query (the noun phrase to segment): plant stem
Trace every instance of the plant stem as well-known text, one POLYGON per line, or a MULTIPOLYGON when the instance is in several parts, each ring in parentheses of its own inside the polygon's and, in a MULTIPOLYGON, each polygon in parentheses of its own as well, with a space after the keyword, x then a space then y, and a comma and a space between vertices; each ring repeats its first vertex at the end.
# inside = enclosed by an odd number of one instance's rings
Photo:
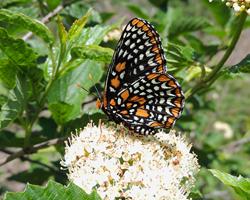
POLYGON ((53 53, 53 49, 51 45, 49 48, 49 54, 51 58, 52 64, 52 75, 45 89, 45 91, 42 96, 39 102, 39 107, 34 116, 31 120, 27 127, 25 127, 25 133, 24 148, 28 147, 30 143, 30 139, 32 132, 32 128, 35 122, 37 121, 39 114, 43 108, 45 103, 46 97, 50 89, 52 84, 55 79, 56 74, 56 63, 55 58, 53 53))
POLYGON ((238 41, 244 26, 245 21, 247 16, 246 12, 242 12, 239 17, 239 20, 237 25, 235 26, 236 28, 233 35, 230 43, 225 53, 222 58, 219 62, 213 69, 211 73, 202 80, 197 83, 192 90, 187 92, 185 96, 186 96, 187 99, 191 97, 196 93, 205 87, 207 87, 211 85, 218 77, 218 73, 223 67, 225 63, 228 59, 233 51, 238 41))
POLYGON ((205 80, 206 82, 211 80, 218 72, 224 65, 227 60, 230 56, 233 50, 234 49, 239 38, 243 29, 243 27, 247 16, 248 15, 244 12, 243 11, 239 17, 239 22, 235 31, 232 39, 231 42, 228 47, 224 55, 218 64, 208 76, 205 80))
POLYGON ((24 148, 19 151, 13 153, 3 160, 1 160, 0 165, 1 166, 17 158, 19 158, 25 155, 34 153, 41 149, 43 149, 53 145, 61 144, 68 138, 64 137, 60 137, 62 138, 52 139, 44 142, 38 143, 40 144, 36 144, 33 146, 29 146, 31 147, 24 148))

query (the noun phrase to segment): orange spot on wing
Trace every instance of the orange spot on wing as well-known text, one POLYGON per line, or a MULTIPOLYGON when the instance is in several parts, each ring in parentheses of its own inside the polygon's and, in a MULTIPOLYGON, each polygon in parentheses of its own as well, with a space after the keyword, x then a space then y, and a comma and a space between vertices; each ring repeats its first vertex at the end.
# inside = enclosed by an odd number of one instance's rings
POLYGON ((150 73, 152 74, 147 75, 147 77, 149 80, 153 79, 158 76, 160 75, 156 73, 150 73))
MULTIPOLYGON (((171 79, 168 83, 168 85, 174 88, 178 87, 177 86, 176 83, 172 80, 171 79)), ((175 91, 175 93, 176 93, 176 92, 175 91)))
POLYGON ((134 97, 130 98, 130 101, 134 102, 135 101, 136 101, 141 97, 137 96, 132 96, 134 97))
POLYGON ((118 76, 114 77, 116 78, 111 79, 111 84, 114 88, 118 88, 120 85, 120 81, 118 76))
POLYGON ((143 104, 147 101, 146 100, 144 97, 136 96, 134 96, 128 100, 132 101, 130 102, 137 102, 142 105, 143 104))
MULTIPOLYGON (((165 82, 170 80, 170 78, 165 75, 162 75, 158 77, 158 80, 161 82, 165 82)), ((161 64, 161 66, 162 66, 162 65, 161 64)))
POLYGON ((149 30, 148 26, 147 25, 143 25, 142 29, 144 30, 142 31, 146 31, 145 32, 149 30))
POLYGON ((126 106, 127 108, 131 108, 133 104, 131 103, 127 103, 126 106))
POLYGON ((135 115, 141 117, 146 117, 144 118, 149 117, 149 115, 148 111, 147 111, 143 109, 137 109, 135 115))
POLYGON ((174 116, 175 117, 177 118, 179 116, 180 108, 174 108, 170 109, 171 112, 174 116))
POLYGON ((177 107, 181 107, 182 101, 182 99, 180 98, 176 98, 178 99, 175 99, 174 103, 177 107))
POLYGON ((149 37, 152 37, 153 35, 152 31, 148 31, 147 34, 149 37))
POLYGON ((162 59, 160 54, 158 54, 155 59, 156 59, 157 63, 161 65, 162 63, 162 59))
POLYGON ((175 118, 173 117, 168 117, 167 121, 165 125, 166 125, 166 128, 171 128, 175 120, 175 118))
POLYGON ((138 19, 133 19, 132 24, 132 25, 136 25, 139 21, 138 19))
POLYGON ((113 99, 110 100, 110 105, 115 106, 116 104, 115 100, 113 99))
POLYGON ((163 72, 163 66, 161 65, 157 67, 157 71, 159 72, 163 72))
POLYGON ((159 49, 157 45, 154 45, 152 49, 153 52, 158 53, 159 53, 159 49))
MULTIPOLYGON (((181 97, 182 96, 181 91, 179 88, 176 88, 174 92, 177 97, 181 97)), ((176 84, 175 87, 177 87, 176 84)))
POLYGON ((140 103, 138 104, 142 104, 140 105, 145 104, 146 100, 144 97, 140 97, 137 101, 140 103))
POLYGON ((126 90, 121 94, 121 99, 122 97, 123 101, 127 100, 127 99, 129 96, 129 92, 130 91, 126 90))
POLYGON ((137 27, 139 27, 139 28, 143 26, 144 24, 144 22, 140 21, 137 23, 137 27))
POLYGON ((152 44, 156 44, 157 43, 155 38, 153 36, 150 41, 152 44))
POLYGON ((154 122, 150 124, 150 127, 161 127, 162 125, 162 124, 158 122, 154 122))
POLYGON ((116 71, 119 72, 123 71, 125 68, 126 62, 122 62, 124 63, 118 63, 115 68, 116 71))
POLYGON ((124 115, 128 114, 128 111, 126 110, 122 110, 120 113, 124 115))

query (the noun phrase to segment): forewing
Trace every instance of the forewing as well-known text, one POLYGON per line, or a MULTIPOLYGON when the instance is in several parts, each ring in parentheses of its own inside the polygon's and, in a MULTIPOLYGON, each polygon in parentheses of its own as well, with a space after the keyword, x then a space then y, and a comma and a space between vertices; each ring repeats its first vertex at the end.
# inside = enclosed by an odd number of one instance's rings
POLYGON ((126 126, 138 133, 143 134, 154 134, 156 128, 171 128, 174 124, 176 120, 180 117, 184 106, 184 96, 181 88, 177 81, 170 75, 166 74, 156 73, 151 73, 140 79, 136 81, 125 89, 120 92, 117 97, 112 100, 115 102, 114 107, 117 111, 117 116, 119 116, 126 126))
POLYGON ((109 100, 117 95, 117 92, 126 87, 135 81, 144 76, 153 72, 166 73, 166 61, 161 44, 159 36, 155 29, 145 20, 137 18, 133 18, 125 27, 113 56, 112 62, 109 68, 105 88, 105 94, 109 100))

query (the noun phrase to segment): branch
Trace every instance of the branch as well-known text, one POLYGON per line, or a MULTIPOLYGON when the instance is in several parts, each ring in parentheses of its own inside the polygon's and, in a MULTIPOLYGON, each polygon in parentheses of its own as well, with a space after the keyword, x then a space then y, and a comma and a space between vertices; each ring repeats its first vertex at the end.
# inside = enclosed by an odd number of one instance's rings
POLYGON ((228 152, 233 153, 237 152, 244 144, 250 143, 250 137, 246 137, 228 144, 221 147, 220 150, 221 150, 228 153, 228 152))
MULTIPOLYGON (((57 6, 54 10, 49 13, 44 17, 41 19, 41 22, 45 24, 49 22, 50 18, 54 17, 56 15, 63 9, 63 5, 58 5, 60 6, 57 6)), ((33 34, 32 32, 29 32, 23 36, 22 39, 25 41, 29 39, 33 34)))
POLYGON ((16 152, 9 156, 0 163, 0 166, 2 166, 11 161, 17 158, 21 158, 23 156, 27 154, 31 154, 36 152, 41 149, 54 145, 63 143, 65 141, 66 137, 62 137, 64 138, 59 138, 46 141, 35 145, 30 147, 24 148, 21 150, 16 152))
MULTIPOLYGON (((55 173, 59 173, 59 171, 58 171, 52 167, 48 165, 37 160, 35 160, 31 159, 26 156, 21 156, 20 159, 26 161, 30 161, 28 162, 34 163, 43 167, 45 167, 52 171, 57 172, 55 173)), ((9 154, 11 155, 15 153, 9 150, 4 149, 0 149, 0 151, 4 152, 3 153, 9 154)))

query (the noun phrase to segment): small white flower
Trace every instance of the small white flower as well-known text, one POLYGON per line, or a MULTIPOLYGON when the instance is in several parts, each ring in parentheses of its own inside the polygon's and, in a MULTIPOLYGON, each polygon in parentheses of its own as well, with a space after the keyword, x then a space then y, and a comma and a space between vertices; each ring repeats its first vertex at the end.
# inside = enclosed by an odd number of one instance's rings
POLYGON ((69 180, 75 183, 89 193, 95 188, 103 200, 113 200, 117 198, 122 198, 136 200, 183 200, 187 199, 195 180, 194 175, 199 171, 199 166, 195 155, 190 153, 191 145, 189 145, 184 137, 177 134, 173 130, 168 133, 160 132, 154 136, 144 137, 139 137, 126 133, 126 129, 120 126, 120 131, 115 131, 104 126, 97 127, 90 124, 74 136, 72 136, 65 148, 65 154, 62 166, 67 167, 69 172, 68 175, 69 180))
MULTIPOLYGON (((250 8, 250 0, 222 0, 220 1, 225 2, 226 6, 231 7, 233 8, 236 13, 240 13, 241 12, 246 11, 249 16, 250 14, 249 10, 250 8)), ((209 2, 211 2, 214 0, 209 0, 209 2)))

